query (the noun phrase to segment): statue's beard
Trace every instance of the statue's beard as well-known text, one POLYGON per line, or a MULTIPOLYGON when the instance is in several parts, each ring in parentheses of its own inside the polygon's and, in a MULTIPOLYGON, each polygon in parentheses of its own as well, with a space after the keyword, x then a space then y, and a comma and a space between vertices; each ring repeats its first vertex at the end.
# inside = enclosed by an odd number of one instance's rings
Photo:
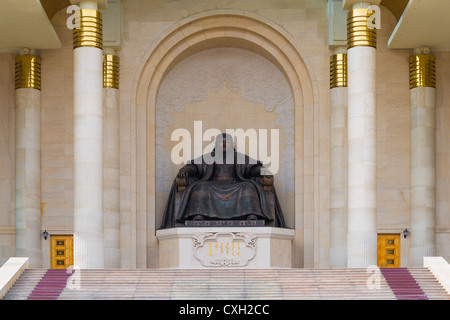
POLYGON ((215 162, 219 164, 234 164, 234 149, 229 146, 227 147, 217 148, 214 156, 215 158, 215 162))

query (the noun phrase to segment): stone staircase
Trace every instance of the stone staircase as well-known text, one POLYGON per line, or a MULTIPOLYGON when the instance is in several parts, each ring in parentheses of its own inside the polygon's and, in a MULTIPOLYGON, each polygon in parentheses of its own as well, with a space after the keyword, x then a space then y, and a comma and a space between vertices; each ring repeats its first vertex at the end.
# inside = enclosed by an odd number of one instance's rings
POLYGON ((373 274, 364 269, 353 268, 351 269, 183 269, 128 269, 76 270, 74 275, 63 270, 27 269, 16 282, 5 296, 5 300, 45 299, 74 300, 109 300, 113 299, 130 300, 162 299, 167 300, 223 300, 233 300, 350 300, 443 299, 450 301, 450 297, 427 268, 410 269, 400 268, 401 276, 393 271, 381 269, 376 288, 368 288, 368 280, 373 274))

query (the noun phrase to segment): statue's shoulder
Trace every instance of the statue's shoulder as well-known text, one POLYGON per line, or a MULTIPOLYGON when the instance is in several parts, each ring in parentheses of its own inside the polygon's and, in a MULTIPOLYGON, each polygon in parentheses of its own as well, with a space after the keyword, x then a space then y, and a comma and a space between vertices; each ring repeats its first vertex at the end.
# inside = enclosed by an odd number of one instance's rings
POLYGON ((262 164, 256 159, 252 158, 249 156, 245 154, 238 152, 236 152, 236 156, 237 164, 253 165, 258 164, 262 164))

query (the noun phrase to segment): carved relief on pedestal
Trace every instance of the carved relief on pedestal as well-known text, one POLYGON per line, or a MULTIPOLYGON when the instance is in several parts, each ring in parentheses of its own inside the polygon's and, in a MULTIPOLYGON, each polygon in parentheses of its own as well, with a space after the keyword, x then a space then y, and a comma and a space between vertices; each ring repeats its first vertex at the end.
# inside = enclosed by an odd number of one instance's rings
POLYGON ((251 259, 255 258, 256 252, 256 235, 252 233, 236 232, 227 232, 223 233, 217 232, 206 232, 208 233, 197 234, 192 236, 193 240, 193 249, 194 257, 201 262, 202 265, 206 267, 243 267, 247 265, 251 259))

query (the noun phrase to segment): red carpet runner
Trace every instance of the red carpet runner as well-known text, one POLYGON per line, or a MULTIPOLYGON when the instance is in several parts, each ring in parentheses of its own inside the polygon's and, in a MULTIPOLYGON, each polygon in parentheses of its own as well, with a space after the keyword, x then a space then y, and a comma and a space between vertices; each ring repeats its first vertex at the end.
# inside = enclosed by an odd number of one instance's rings
POLYGON ((398 300, 428 300, 428 298, 417 283, 407 268, 380 268, 381 272, 398 300))
POLYGON ((72 274, 72 272, 65 269, 48 269, 44 275, 30 294, 27 298, 27 300, 56 300, 59 296, 66 286, 67 280, 72 274))

